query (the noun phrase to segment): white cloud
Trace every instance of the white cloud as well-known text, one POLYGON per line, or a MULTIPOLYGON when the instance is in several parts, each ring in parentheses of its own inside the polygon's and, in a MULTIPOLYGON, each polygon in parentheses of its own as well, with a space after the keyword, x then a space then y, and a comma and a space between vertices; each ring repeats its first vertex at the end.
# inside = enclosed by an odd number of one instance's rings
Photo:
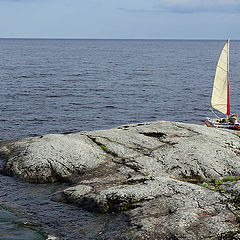
POLYGON ((221 12, 236 13, 240 13, 240 1, 238 0, 160 0, 159 4, 157 7, 163 10, 171 12, 187 13, 198 12, 221 12))

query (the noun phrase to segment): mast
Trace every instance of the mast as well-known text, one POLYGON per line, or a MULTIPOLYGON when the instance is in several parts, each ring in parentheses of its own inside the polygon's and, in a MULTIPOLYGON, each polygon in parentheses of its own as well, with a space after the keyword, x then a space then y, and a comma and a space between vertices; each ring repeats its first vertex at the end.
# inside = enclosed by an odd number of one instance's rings
POLYGON ((229 78, 229 62, 230 54, 229 56, 230 52, 229 50, 230 46, 230 39, 228 38, 227 42, 228 40, 228 78, 227 93, 227 116, 231 115, 230 114, 230 93, 229 78))

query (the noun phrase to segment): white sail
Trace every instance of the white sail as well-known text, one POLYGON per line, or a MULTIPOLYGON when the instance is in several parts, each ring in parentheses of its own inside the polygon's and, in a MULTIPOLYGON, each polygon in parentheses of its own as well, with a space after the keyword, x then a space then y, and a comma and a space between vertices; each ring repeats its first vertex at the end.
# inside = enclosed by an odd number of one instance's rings
POLYGON ((228 39, 222 51, 217 65, 213 89, 212 93, 211 106, 224 114, 228 115, 230 114, 229 97, 229 41, 228 39))

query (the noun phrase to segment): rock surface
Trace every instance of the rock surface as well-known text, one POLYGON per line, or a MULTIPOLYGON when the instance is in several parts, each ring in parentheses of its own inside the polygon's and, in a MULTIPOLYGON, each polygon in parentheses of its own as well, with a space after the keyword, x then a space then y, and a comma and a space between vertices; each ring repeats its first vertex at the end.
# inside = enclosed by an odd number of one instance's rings
POLYGON ((240 201, 240 140, 237 132, 210 128, 191 124, 159 121, 155 122, 122 126, 114 129, 83 132, 61 135, 48 135, 4 142, 0 142, 1 171, 28 181, 39 182, 70 181, 71 187, 51 197, 55 200, 73 203, 92 211, 109 212, 123 212, 127 216, 128 226, 122 229, 112 227, 98 238, 103 239, 239 239, 240 201))

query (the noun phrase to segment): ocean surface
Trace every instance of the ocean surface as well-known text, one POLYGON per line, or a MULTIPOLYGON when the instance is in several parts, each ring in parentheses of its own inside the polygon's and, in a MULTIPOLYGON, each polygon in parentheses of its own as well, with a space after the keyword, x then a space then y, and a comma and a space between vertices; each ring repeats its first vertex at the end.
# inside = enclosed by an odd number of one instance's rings
MULTIPOLYGON (((57 133, 110 128, 129 123, 162 120, 169 120, 202 124, 205 117, 211 115, 209 109, 212 87, 216 64, 225 41, 171 40, 42 40, 20 39, 0 39, 0 140, 4 140, 48 133, 57 133)), ((240 41, 231 41, 230 51, 231 85, 231 101, 233 111, 239 113, 240 109, 238 101, 240 66, 240 41)))
MULTIPOLYGON (((168 120, 202 124, 207 116, 213 116, 209 109, 213 82, 217 60, 226 41, 202 40, 74 40, 0 39, 0 141, 50 133, 60 133, 112 128, 124 124, 149 121, 168 120)), ((114 221, 115 216, 90 214, 76 207, 53 202, 45 197, 63 186, 53 185, 38 186, 21 182, 0 174, 0 239, 45 239, 42 231, 47 228, 49 232, 56 232, 64 239, 95 239, 98 233, 109 227, 109 222, 114 221)), ((231 41, 230 50, 230 88, 232 113, 240 114, 239 98, 240 86, 238 83, 240 74, 240 41, 231 41)))

